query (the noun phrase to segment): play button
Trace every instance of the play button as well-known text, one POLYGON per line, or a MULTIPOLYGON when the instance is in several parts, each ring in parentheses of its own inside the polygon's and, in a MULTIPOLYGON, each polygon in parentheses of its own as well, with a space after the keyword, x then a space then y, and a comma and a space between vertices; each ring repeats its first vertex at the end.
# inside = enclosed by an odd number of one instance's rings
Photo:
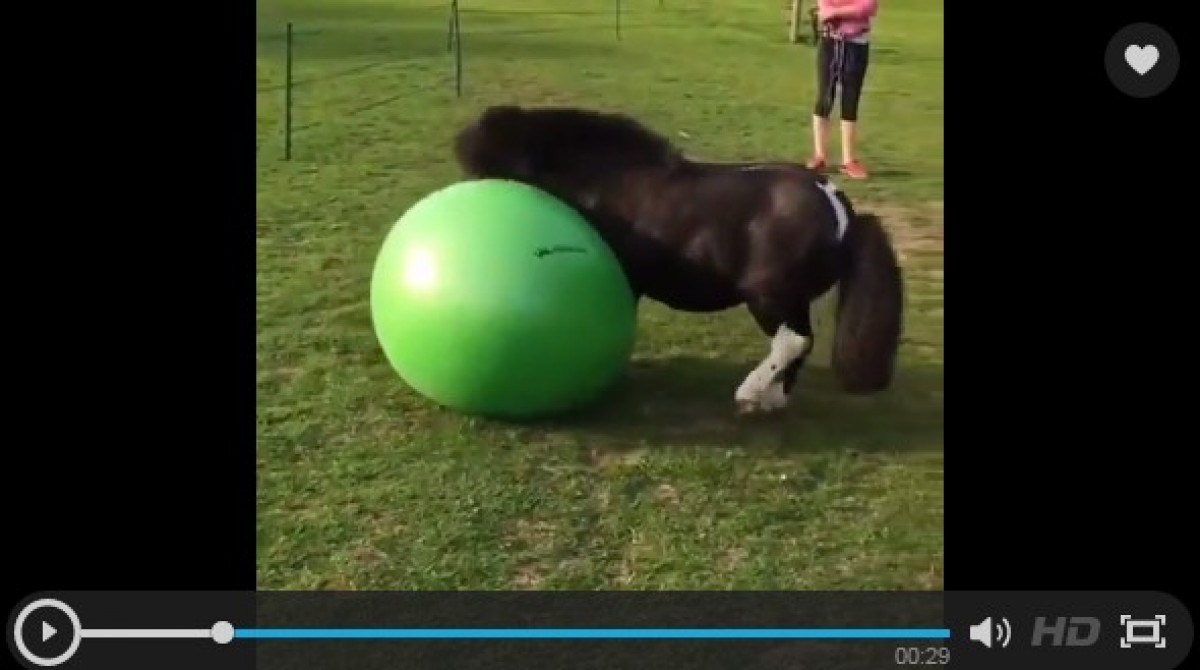
POLYGON ((26 605, 15 618, 13 629, 13 643, 20 658, 35 667, 53 667, 64 663, 74 655, 80 643, 80 625, 78 617, 70 607, 60 601, 51 599, 40 599, 26 605))

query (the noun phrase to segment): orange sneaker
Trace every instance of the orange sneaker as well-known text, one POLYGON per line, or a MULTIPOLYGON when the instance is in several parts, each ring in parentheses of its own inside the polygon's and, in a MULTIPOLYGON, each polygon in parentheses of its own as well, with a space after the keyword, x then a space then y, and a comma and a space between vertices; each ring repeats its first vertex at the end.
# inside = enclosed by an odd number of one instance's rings
POLYGON ((842 165, 840 173, 852 179, 860 180, 868 178, 868 172, 859 161, 850 161, 842 165))
POLYGON ((806 166, 808 169, 816 171, 823 171, 826 167, 826 158, 819 156, 814 156, 807 161, 806 166))

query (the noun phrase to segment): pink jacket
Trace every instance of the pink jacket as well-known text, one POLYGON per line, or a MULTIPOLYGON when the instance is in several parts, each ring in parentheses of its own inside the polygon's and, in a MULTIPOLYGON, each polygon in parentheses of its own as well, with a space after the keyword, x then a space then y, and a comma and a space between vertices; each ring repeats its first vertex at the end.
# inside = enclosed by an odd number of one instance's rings
POLYGON ((878 0, 818 0, 818 14, 821 21, 830 21, 834 34, 846 38, 852 38, 862 34, 870 29, 872 19, 878 11, 878 0))

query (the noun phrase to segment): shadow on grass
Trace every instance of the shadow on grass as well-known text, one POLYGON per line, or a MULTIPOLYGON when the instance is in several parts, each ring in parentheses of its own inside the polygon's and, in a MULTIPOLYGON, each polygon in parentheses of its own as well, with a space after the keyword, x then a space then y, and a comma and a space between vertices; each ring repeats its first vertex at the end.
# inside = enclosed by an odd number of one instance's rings
POLYGON ((910 171, 898 168, 884 167, 880 168, 871 168, 871 176, 879 178, 907 178, 913 176, 910 171))
POLYGON ((399 3, 357 2, 350 0, 339 0, 335 2, 309 2, 299 5, 294 3, 264 2, 260 0, 257 9, 257 23, 263 31, 265 26, 278 25, 281 29, 290 20, 298 29, 320 24, 346 22, 381 23, 397 24, 426 22, 440 17, 447 20, 450 15, 450 2, 433 0, 426 5, 408 5, 399 3))
MULTIPOLYGON (((295 56, 298 69, 305 70, 312 61, 337 61, 370 58, 370 62, 303 75, 292 80, 293 90, 317 84, 337 81, 383 69, 401 66, 406 60, 445 57, 448 69, 455 58, 446 34, 438 35, 430 31, 384 32, 363 30, 350 37, 340 33, 316 35, 302 42, 298 40, 295 56)), ((501 30, 473 35, 463 34, 464 62, 467 66, 480 59, 498 60, 535 58, 560 59, 583 55, 608 53, 608 49, 616 47, 575 41, 537 38, 524 41, 522 37, 568 32, 576 29, 556 29, 501 30)), ((284 90, 284 82, 257 85, 255 94, 272 93, 284 90)), ((283 54, 273 54, 281 63, 283 54)), ((614 37, 613 44, 619 44, 614 37)))
MULTIPOLYGON (((388 59, 364 64, 297 80, 293 80, 292 84, 293 90, 308 85, 325 81, 338 80, 353 75, 395 64, 395 59, 388 59)), ((283 83, 260 86, 256 89, 256 93, 263 93, 283 90, 287 85, 283 83)))
POLYGON ((472 7, 459 9, 464 20, 473 15, 502 15, 525 16, 611 16, 615 14, 615 7, 603 10, 599 9, 569 9, 547 8, 481 8, 472 7))
MULTIPOLYGON (((256 34, 256 42, 260 48, 269 45, 274 46, 276 42, 282 44, 286 42, 286 23, 283 28, 272 28, 264 32, 260 32, 256 34)), ((323 34, 321 30, 315 29, 299 30, 293 29, 293 39, 309 38, 323 34)))
MULTIPOLYGON (((294 55, 298 66, 303 67, 306 62, 316 60, 361 59, 365 58, 396 61, 437 56, 450 58, 447 29, 415 28, 406 29, 389 26, 368 27, 356 26, 326 32, 296 41, 294 55)), ((464 58, 566 58, 609 53, 620 44, 614 37, 611 44, 593 40, 553 39, 546 36, 582 31, 594 32, 594 27, 582 26, 559 29, 547 28, 481 29, 473 32, 465 25, 462 37, 464 58)))
POLYGON ((895 450, 941 450, 944 435, 943 370, 940 365, 910 363, 899 370, 893 388, 872 397, 855 396, 841 392, 830 369, 811 365, 804 371, 789 408, 775 415, 736 416, 733 403, 734 390, 755 363, 694 357, 634 361, 626 377, 599 404, 572 416, 539 423, 544 426, 587 434, 590 443, 607 448, 684 447, 753 447, 784 451, 851 447, 866 451, 895 450))

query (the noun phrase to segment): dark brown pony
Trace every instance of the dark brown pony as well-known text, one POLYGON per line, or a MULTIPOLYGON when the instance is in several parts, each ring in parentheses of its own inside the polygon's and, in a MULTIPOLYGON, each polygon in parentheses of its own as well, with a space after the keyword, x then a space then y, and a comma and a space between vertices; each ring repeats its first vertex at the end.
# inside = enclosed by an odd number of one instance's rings
POLYGON ((903 301, 902 276, 889 237, 876 216, 855 211, 847 198, 822 176, 792 163, 721 164, 690 161, 666 139, 626 116, 572 108, 528 108, 493 106, 457 134, 454 150, 460 166, 470 177, 514 179, 543 189, 578 209, 614 249, 635 292, 681 311, 712 312, 745 303, 762 331, 772 338, 770 354, 749 374, 734 395, 740 412, 769 411, 784 408, 813 344, 810 304, 837 284, 839 293, 832 357, 833 369, 846 392, 873 393, 890 386, 901 332, 903 301))

